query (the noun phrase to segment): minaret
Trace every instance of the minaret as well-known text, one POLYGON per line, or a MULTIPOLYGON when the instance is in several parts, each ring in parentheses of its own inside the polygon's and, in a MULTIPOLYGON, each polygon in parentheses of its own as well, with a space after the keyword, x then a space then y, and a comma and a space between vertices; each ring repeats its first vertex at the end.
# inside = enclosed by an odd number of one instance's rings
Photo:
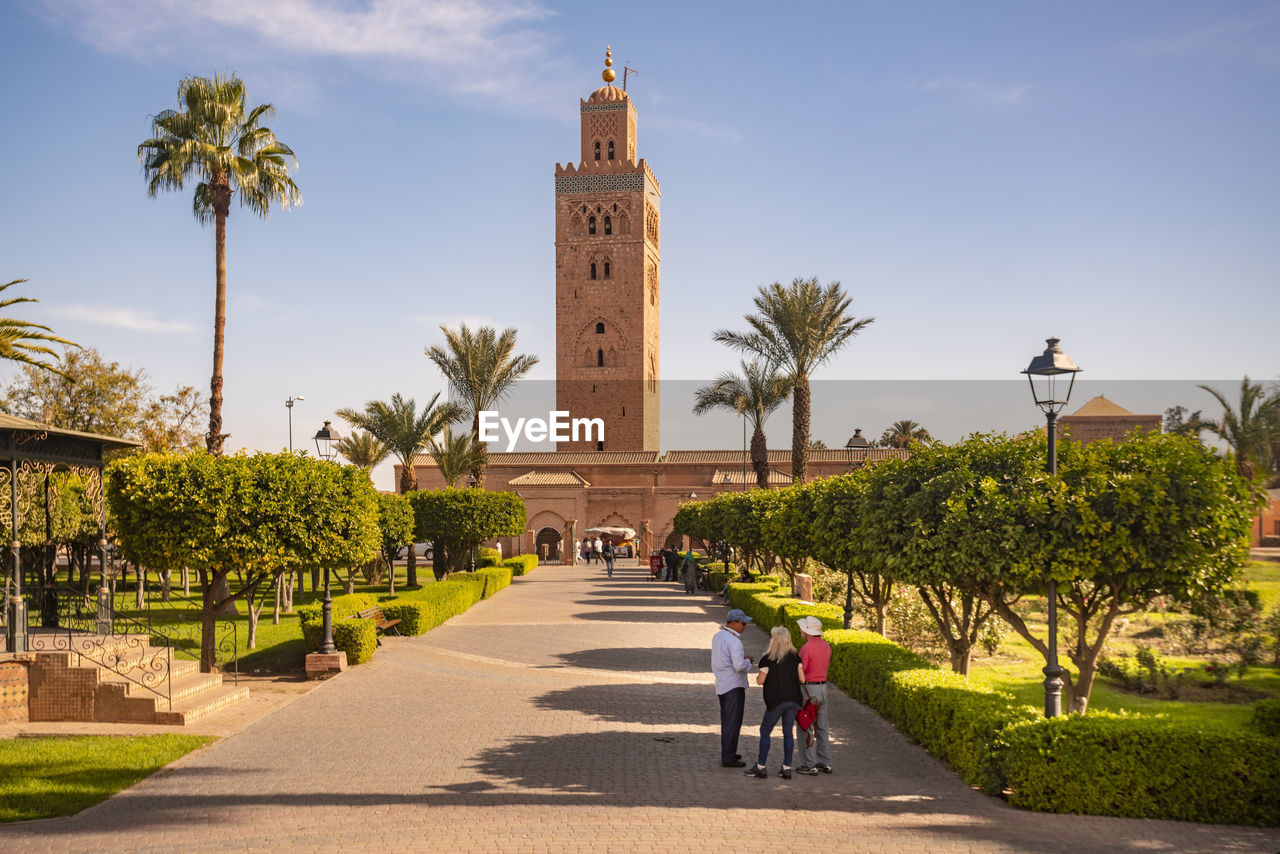
POLYGON ((636 158, 636 111, 625 90, 610 85, 615 78, 610 50, 606 49, 604 84, 581 103, 581 162, 557 165, 555 176, 556 230, 556 321, 557 409, 567 410, 572 418, 601 418, 604 423, 604 440, 560 442, 557 450, 655 451, 659 449, 659 421, 660 189, 644 160, 636 158))

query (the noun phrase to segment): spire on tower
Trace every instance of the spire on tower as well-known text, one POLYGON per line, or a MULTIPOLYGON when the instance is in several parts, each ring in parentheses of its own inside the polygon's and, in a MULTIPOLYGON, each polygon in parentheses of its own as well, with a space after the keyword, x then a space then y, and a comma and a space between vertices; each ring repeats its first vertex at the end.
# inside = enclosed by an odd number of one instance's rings
POLYGON ((613 61, 611 57, 611 47, 607 45, 606 50, 605 69, 602 73, 602 78, 606 84, 611 84, 616 77, 616 73, 612 69, 613 61))

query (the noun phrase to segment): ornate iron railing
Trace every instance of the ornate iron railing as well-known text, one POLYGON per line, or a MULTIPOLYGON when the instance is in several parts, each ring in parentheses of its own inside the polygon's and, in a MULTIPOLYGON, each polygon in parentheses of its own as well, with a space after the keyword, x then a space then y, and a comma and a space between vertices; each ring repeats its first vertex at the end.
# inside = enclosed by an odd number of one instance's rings
MULTIPOLYGON (((172 616, 172 622, 179 624, 190 623, 202 625, 203 603, 170 590, 168 599, 145 599, 148 626, 152 625, 151 614, 154 609, 172 616), (175 601, 187 603, 192 608, 179 608, 174 603, 175 601)), ((216 651, 228 653, 226 660, 231 666, 230 674, 234 684, 238 684, 238 624, 233 620, 222 618, 215 620, 216 651)), ((201 656, 198 650, 194 656, 180 645, 175 648, 179 654, 187 655, 200 662, 201 656)), ((215 661, 210 664, 225 676, 229 672, 215 661)))
MULTIPOLYGON (((194 653, 184 647, 176 636, 163 630, 152 617, 151 608, 144 612, 142 620, 114 611, 110 614, 111 634, 100 634, 101 618, 97 596, 66 586, 43 586, 37 594, 56 600, 56 626, 40 628, 29 635, 28 648, 32 651, 63 651, 75 654, 161 697, 172 710, 172 672, 175 655, 201 661, 199 645, 194 653)), ((217 620, 215 650, 228 653, 233 683, 238 685, 238 627, 234 620, 217 620)), ((200 622, 202 612, 182 610, 171 603, 163 603, 174 615, 176 623, 200 622)), ((228 672, 211 661, 211 666, 225 677, 228 672)), ((192 600, 176 596, 192 605, 198 604, 192 600)))
POLYGON ((117 614, 112 615, 112 635, 98 634, 99 618, 97 596, 86 596, 82 591, 62 586, 44 586, 39 591, 41 596, 56 599, 57 626, 44 627, 28 635, 28 649, 33 652, 46 651, 68 652, 87 660, 160 697, 172 710, 172 669, 174 650, 171 639, 154 631, 147 623, 117 614))

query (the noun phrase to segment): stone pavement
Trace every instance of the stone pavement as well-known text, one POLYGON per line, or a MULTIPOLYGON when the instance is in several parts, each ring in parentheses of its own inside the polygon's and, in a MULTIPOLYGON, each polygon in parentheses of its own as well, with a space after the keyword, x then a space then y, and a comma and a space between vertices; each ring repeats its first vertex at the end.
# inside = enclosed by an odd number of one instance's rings
MULTIPOLYGON (((1280 851, 1280 830, 1029 813, 977 793, 861 705, 832 692, 833 776, 757 780, 718 765, 717 705, 708 672, 710 638, 725 611, 703 595, 685 596, 676 585, 648 581, 644 569, 619 567, 610 581, 599 568, 546 566, 419 639, 387 639, 374 659, 78 816, 0 826, 0 851, 432 850, 466 852, 676 851, 759 848, 815 851, 921 851, 1086 852, 1280 851)), ((758 687, 749 696, 741 753, 749 757, 757 744, 753 725, 763 713, 758 687)), ((748 630, 748 653, 764 647, 764 633, 748 630)), ((780 739, 775 735, 770 769, 780 764, 780 739)))

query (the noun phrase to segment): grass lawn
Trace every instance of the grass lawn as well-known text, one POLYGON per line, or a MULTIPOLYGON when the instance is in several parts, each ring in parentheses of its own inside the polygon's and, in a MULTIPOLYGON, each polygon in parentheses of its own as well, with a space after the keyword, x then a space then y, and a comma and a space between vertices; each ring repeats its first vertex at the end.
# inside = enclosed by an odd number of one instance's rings
POLYGON ((88 736, 23 738, 0 741, 0 823, 74 814, 141 780, 178 758, 213 741, 213 736, 166 735, 153 736, 88 736))

